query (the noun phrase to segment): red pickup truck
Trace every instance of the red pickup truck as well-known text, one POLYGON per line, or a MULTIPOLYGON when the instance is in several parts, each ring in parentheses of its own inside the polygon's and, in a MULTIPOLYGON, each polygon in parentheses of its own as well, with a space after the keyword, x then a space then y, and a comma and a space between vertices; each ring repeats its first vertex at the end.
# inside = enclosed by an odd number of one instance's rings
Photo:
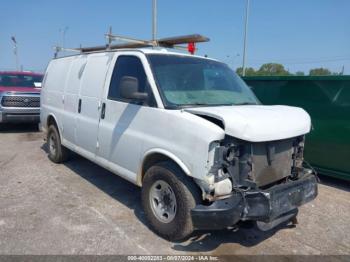
POLYGON ((27 72, 0 72, 0 123, 13 122, 40 122, 40 99, 41 83, 43 78, 42 74, 27 72))

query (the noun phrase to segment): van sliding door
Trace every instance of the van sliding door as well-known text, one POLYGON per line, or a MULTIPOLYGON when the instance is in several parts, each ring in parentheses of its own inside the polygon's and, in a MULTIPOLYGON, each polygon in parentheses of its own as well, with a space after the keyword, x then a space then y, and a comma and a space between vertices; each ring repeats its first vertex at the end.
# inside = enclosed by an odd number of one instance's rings
POLYGON ((72 147, 76 144, 76 125, 78 114, 77 115, 78 108, 79 92, 84 69, 86 65, 87 61, 87 57, 85 55, 73 57, 69 70, 69 72, 65 87, 64 98, 64 114, 62 119, 63 125, 63 136, 64 142, 72 147))
POLYGON ((81 154, 91 158, 95 158, 96 150, 98 145, 97 141, 98 129, 100 118, 100 100, 104 88, 106 75, 111 59, 111 54, 107 53, 89 54, 83 74, 78 103, 77 113, 76 138, 77 151, 80 151, 81 154))

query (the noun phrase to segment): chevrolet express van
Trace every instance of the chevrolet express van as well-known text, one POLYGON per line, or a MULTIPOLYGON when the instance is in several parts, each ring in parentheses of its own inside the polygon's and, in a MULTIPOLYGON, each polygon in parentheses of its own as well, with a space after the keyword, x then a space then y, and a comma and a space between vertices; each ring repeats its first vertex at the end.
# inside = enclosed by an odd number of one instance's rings
POLYGON ((159 235, 172 241, 186 238, 194 229, 221 229, 236 225, 241 221, 253 221, 263 230, 267 230, 282 222, 290 221, 296 217, 299 206, 314 199, 317 194, 317 181, 312 171, 303 167, 304 135, 310 131, 311 123, 309 115, 301 108, 286 106, 262 106, 250 89, 227 65, 212 59, 173 52, 157 48, 108 50, 84 53, 67 57, 53 59, 48 66, 44 79, 41 95, 41 125, 47 134, 48 156, 54 163, 66 161, 70 150, 79 154, 142 188, 142 204, 151 228, 159 235))

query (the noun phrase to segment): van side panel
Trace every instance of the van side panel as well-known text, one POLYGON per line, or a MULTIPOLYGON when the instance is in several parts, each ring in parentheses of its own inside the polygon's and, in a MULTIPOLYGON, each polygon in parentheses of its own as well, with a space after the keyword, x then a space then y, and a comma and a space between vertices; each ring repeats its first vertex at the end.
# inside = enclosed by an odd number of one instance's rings
POLYGON ((60 132, 62 132, 63 124, 62 126, 62 121, 64 106, 63 108, 64 98, 64 94, 63 92, 68 74, 69 69, 72 58, 65 58, 63 59, 56 59, 51 61, 49 65, 47 70, 45 82, 41 94, 41 120, 44 127, 46 127, 46 123, 48 115, 53 115, 57 122, 60 132))

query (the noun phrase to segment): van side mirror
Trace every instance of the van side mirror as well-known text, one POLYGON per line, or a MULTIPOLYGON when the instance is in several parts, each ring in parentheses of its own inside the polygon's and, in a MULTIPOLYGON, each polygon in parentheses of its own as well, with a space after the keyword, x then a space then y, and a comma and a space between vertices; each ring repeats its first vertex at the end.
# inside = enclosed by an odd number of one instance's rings
POLYGON ((121 97, 127 99, 144 101, 145 100, 148 98, 148 94, 146 93, 144 93, 138 92, 139 88, 139 83, 137 78, 129 76, 123 76, 119 85, 120 93, 121 97))

